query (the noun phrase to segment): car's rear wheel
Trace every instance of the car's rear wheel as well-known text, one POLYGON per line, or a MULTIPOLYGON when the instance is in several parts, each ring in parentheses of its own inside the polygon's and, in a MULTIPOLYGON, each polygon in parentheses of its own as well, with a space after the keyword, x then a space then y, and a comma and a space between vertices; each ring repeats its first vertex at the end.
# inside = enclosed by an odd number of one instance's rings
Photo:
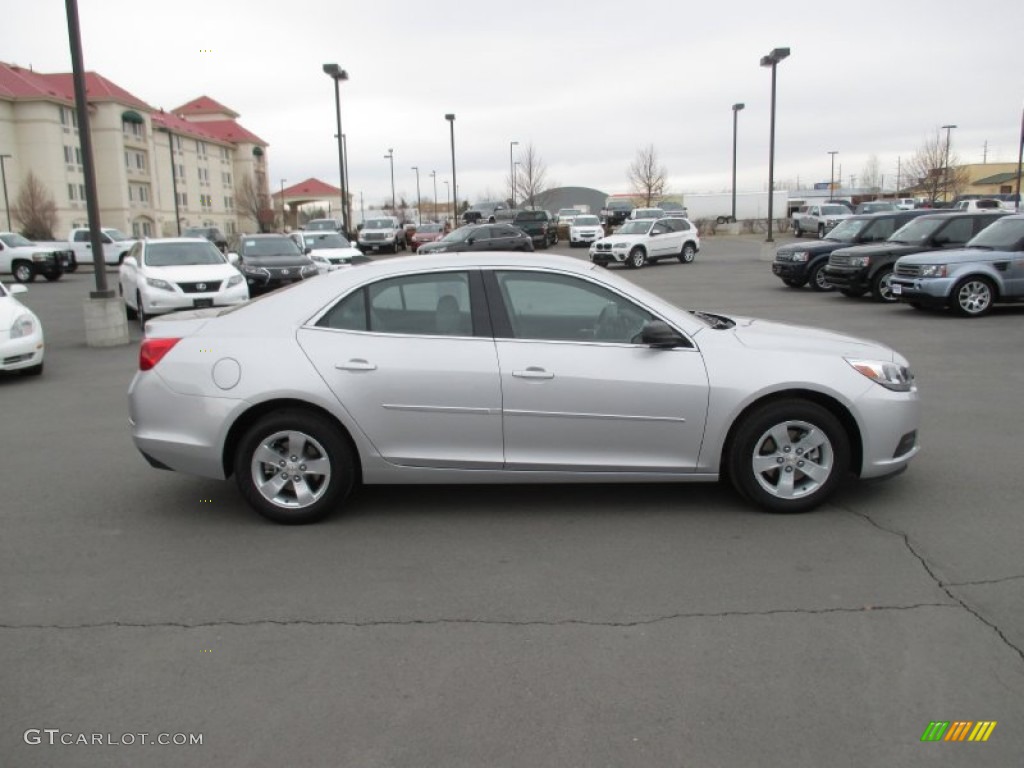
POLYGON ((893 276, 893 270, 891 268, 882 270, 875 275, 871 283, 871 293, 873 298, 877 301, 891 303, 898 300, 892 291, 891 281, 893 276))
POLYGON ((691 263, 695 260, 696 248, 693 243, 688 242, 683 245, 678 258, 681 263, 687 264, 691 263))
POLYGON ((955 287, 952 296, 952 310, 963 317, 981 317, 989 312, 995 299, 995 287, 991 281, 983 277, 971 277, 961 280, 955 287))
POLYGON ((822 261, 812 267, 809 274, 809 284, 812 290, 818 292, 834 291, 834 286, 828 282, 827 278, 824 271, 825 266, 827 265, 825 261, 822 261))
POLYGON ((632 249, 629 254, 626 261, 629 268, 636 269, 643 267, 647 261, 646 252, 638 246, 632 249))
POLYGON ((826 233, 826 229, 824 224, 818 224, 818 235, 819 239, 823 239, 826 233))
POLYGON ((782 513, 801 513, 816 507, 833 493, 846 474, 850 460, 849 438, 836 417, 820 405, 799 398, 768 403, 750 413, 739 426, 730 444, 730 452, 727 458, 730 478, 738 491, 769 512, 782 513))
POLYGON ((802 236, 802 231, 799 225, 800 224, 794 224, 794 237, 799 238, 802 236))
POLYGON ((16 282, 23 283, 30 283, 34 281, 35 275, 30 263, 23 261, 16 261, 12 267, 12 274, 16 282))
POLYGON ((243 496, 263 517, 282 524, 304 524, 321 520, 339 505, 349 493, 355 480, 355 461, 352 448, 340 431, 322 418, 304 410, 286 409, 268 414, 251 426, 240 441, 233 461, 236 482, 243 496))

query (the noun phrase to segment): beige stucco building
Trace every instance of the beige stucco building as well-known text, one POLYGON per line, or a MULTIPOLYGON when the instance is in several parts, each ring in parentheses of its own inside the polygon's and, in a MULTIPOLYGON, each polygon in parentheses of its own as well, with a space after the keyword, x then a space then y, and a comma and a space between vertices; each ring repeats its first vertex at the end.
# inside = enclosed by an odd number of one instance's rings
MULTIPOLYGON (((237 198, 237 190, 250 179, 265 207, 269 206, 266 142, 237 123, 238 114, 207 97, 200 97, 168 112, 158 110, 96 73, 87 73, 87 89, 101 223, 136 236, 167 236, 177 234, 176 215, 182 229, 189 226, 217 226, 227 233, 256 231, 257 223, 237 198)), ((12 210, 28 173, 33 173, 51 194, 57 206, 58 222, 53 235, 64 238, 70 229, 87 225, 85 186, 71 74, 65 73, 43 74, 0 62, 0 154, 9 156, 4 159, 7 192, 12 210)), ((0 226, 7 229, 6 216, 0 226)))

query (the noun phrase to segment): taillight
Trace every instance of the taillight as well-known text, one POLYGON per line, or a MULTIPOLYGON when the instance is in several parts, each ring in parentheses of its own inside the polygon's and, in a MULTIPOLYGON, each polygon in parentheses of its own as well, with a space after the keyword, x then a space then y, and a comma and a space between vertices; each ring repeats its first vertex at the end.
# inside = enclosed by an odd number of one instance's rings
POLYGON ((141 344, 139 355, 139 371, 145 371, 149 370, 157 365, 160 361, 180 340, 180 338, 144 338, 141 344))

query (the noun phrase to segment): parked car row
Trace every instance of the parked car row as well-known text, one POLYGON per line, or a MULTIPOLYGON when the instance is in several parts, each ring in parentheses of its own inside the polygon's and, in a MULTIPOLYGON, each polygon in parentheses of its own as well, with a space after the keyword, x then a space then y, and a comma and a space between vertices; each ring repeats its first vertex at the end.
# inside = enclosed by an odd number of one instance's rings
POLYGON ((815 291, 838 290, 847 297, 858 297, 868 293, 878 302, 905 302, 917 309, 947 308, 964 317, 979 317, 987 314, 995 303, 1024 301, 1024 215, 1013 215, 1004 210, 982 209, 973 213, 949 209, 938 212, 922 209, 854 216, 843 222, 814 245, 791 244, 778 248, 771 269, 787 285, 796 289, 809 283, 815 291))

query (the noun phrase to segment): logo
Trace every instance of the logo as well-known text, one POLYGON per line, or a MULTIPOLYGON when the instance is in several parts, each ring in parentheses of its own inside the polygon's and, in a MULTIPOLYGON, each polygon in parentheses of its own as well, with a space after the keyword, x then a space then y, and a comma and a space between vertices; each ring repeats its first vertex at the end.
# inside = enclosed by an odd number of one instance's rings
POLYGON ((206 283, 198 283, 196 287, 197 287, 197 290, 202 291, 206 291, 207 287, 206 283))
POLYGON ((290 270, 288 269, 283 269, 282 272, 283 275, 287 275, 290 274, 290 270))
POLYGON ((997 721, 931 721, 920 738, 922 742, 951 741, 961 741, 983 742, 988 740, 997 724, 997 721))

